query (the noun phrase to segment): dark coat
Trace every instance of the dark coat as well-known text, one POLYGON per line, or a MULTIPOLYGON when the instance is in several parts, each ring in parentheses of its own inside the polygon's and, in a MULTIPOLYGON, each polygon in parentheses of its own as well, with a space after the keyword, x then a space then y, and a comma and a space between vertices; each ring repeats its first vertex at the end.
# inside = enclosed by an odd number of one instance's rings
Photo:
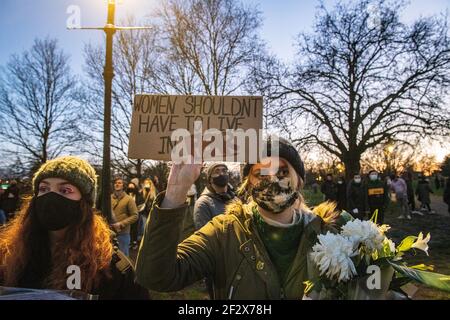
POLYGON ((430 204, 431 202, 430 197, 430 193, 434 193, 433 192, 428 182, 424 180, 419 180, 416 190, 416 194, 417 196, 419 201, 424 204, 430 204))
MULTIPOLYGON (((96 296, 100 300, 146 300, 150 299, 149 291, 138 284, 135 280, 135 274, 133 266, 130 260, 126 257, 119 250, 115 249, 110 264, 110 276, 108 277, 102 275, 98 284, 89 294, 96 296)), ((42 284, 42 279, 36 278, 36 275, 31 274, 24 277, 19 283, 18 287, 33 289, 46 289, 42 284)), ((0 286, 3 282, 0 271, 0 286)))
POLYGON ((368 209, 366 205, 367 201, 367 192, 365 187, 362 182, 357 184, 352 180, 348 185, 347 194, 347 198, 348 208, 353 215, 352 210, 356 208, 358 211, 358 215, 362 216, 365 212, 368 209))
POLYGON ((20 197, 19 196, 19 189, 17 185, 11 185, 4 193, 2 196, 1 203, 1 207, 5 212, 7 214, 13 213, 18 209, 20 197))
POLYGON ((345 182, 341 184, 338 183, 337 186, 337 209, 342 210, 346 210, 347 208, 347 187, 345 183, 345 182))
POLYGON ((446 204, 450 206, 450 179, 449 177, 449 181, 448 181, 444 190, 443 196, 443 200, 446 204))
POLYGON ((389 199, 389 194, 387 186, 384 182, 380 180, 374 181, 369 181, 367 185, 367 202, 371 212, 375 209, 384 209, 388 205, 389 199))
POLYGON ((135 280, 135 274, 133 266, 130 260, 119 251, 116 251, 113 255, 110 268, 112 277, 101 281, 97 288, 93 290, 92 294, 98 295, 99 300, 150 300, 149 291, 140 285, 135 280))
POLYGON ((326 180, 322 185, 321 187, 321 191, 325 196, 325 201, 336 201, 337 199, 337 185, 335 182, 326 180))
POLYGON ((208 187, 206 187, 201 196, 197 200, 194 207, 193 218, 196 231, 202 227, 210 221, 217 215, 225 213, 225 207, 231 200, 236 199, 234 193, 230 190, 225 194, 219 194, 215 192, 208 187))

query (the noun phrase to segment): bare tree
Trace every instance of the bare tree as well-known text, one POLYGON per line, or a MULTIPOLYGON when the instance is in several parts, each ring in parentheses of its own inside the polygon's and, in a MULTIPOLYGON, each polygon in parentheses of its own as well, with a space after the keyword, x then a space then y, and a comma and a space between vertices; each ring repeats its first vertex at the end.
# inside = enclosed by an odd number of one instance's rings
POLYGON ((160 32, 160 52, 163 58, 159 67, 160 83, 165 85, 165 87, 178 93, 198 93, 210 95, 228 95, 242 88, 253 57, 261 49, 261 42, 258 37, 257 32, 261 24, 260 12, 255 8, 245 5, 235 0, 166 0, 155 16, 159 20, 158 24, 160 32))
POLYGON ((450 154, 448 154, 444 159, 441 164, 440 168, 443 176, 448 177, 450 177, 450 154))
POLYGON ((19 55, 13 55, 5 68, 0 85, 0 109, 2 137, 5 153, 19 159, 31 169, 64 152, 74 151, 81 138, 77 127, 80 117, 80 108, 77 99, 78 92, 76 80, 71 74, 67 55, 58 48, 57 40, 47 39, 36 39, 31 49, 19 55))
MULTIPOLYGON (((259 13, 252 8, 248 8, 234 0, 213 0, 209 1, 191 0, 187 1, 167 0, 153 16, 154 21, 144 24, 154 26, 151 31, 131 31, 119 34, 119 41, 115 43, 114 52, 115 56, 115 77, 113 81, 112 154, 112 166, 126 175, 141 175, 143 160, 128 159, 127 154, 133 97, 137 93, 178 94, 211 94, 220 95, 229 94, 241 88, 253 54, 260 44, 256 31, 260 24, 259 13)), ((85 50, 86 72, 90 80, 87 86, 91 93, 87 103, 91 116, 90 128, 102 128, 97 124, 102 121, 103 81, 102 77, 103 53, 102 47, 87 46, 85 50)), ((87 146, 87 151, 93 154, 100 154, 101 138, 101 130, 95 134, 96 139, 90 138, 91 145, 87 146)), ((135 24, 134 18, 130 18, 123 24, 135 24)))
MULTIPOLYGON (((153 51, 155 38, 152 30, 132 30, 126 32, 118 33, 118 39, 114 45, 114 60, 115 76, 113 80, 112 100, 113 104, 111 130, 112 168, 129 177, 136 175, 140 178, 145 160, 137 159, 129 159, 127 155, 133 100, 135 94, 153 92, 151 84, 154 77, 154 66, 156 62, 156 57, 153 51)), ((88 126, 95 130, 93 136, 86 140, 90 142, 85 148, 87 152, 93 155, 101 155, 103 111, 103 67, 104 47, 87 45, 85 49, 85 70, 89 80, 85 88, 89 91, 89 98, 86 102, 90 119, 88 126)), ((135 20, 132 16, 122 23, 128 25, 136 25, 135 20)))
POLYGON ((415 148, 408 144, 400 143, 396 143, 380 144, 364 153, 361 158, 361 164, 362 172, 367 173, 373 169, 386 174, 396 173, 400 173, 408 169, 413 168, 416 163, 420 162, 423 151, 416 146, 420 143, 418 141, 415 148))
POLYGON ((323 4, 319 7, 313 34, 300 34, 297 41, 298 51, 295 66, 288 68, 270 57, 260 63, 260 67, 254 70, 253 82, 269 99, 272 124, 277 127, 281 126, 290 132, 299 146, 315 145, 339 158, 345 165, 347 178, 360 170, 361 155, 366 151, 389 140, 410 142, 411 136, 448 135, 450 126, 448 102, 448 90, 450 82, 450 59, 449 32, 446 18, 433 17, 420 19, 408 26, 400 22, 399 15, 405 4, 399 1, 364 0, 349 3, 339 2, 333 11, 328 11, 323 4))

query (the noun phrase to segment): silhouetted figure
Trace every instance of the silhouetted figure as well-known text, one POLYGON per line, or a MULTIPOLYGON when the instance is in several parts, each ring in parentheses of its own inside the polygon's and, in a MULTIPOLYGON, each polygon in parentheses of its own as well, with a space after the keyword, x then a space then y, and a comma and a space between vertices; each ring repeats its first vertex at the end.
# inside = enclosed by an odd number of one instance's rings
POLYGON ((342 177, 339 177, 337 183, 337 209, 342 211, 347 209, 347 187, 345 181, 346 180, 342 177))
POLYGON ((330 174, 328 174, 325 181, 324 182, 321 187, 321 191, 324 195, 325 196, 324 201, 329 201, 336 202, 337 200, 337 186, 335 182, 333 180, 333 176, 330 174))

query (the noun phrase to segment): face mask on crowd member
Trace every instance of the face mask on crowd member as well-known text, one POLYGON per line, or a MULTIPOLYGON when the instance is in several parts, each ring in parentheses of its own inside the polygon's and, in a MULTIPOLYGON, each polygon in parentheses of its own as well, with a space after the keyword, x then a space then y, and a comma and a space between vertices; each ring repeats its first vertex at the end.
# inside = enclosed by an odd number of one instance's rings
POLYGON ((332 175, 327 175, 326 180, 328 181, 332 181, 333 179, 332 175))
POLYGON ((211 174, 210 181, 215 185, 221 188, 222 188, 228 185, 229 179, 228 169, 227 167, 223 165, 219 165, 219 166, 214 167, 211 174))
POLYGON ((78 222, 81 218, 81 209, 80 205, 81 201, 81 194, 78 188, 66 180, 59 178, 47 178, 40 182, 37 196, 34 202, 34 211, 42 227, 50 231, 55 231, 63 229, 78 222))
POLYGON ((354 178, 354 182, 357 184, 361 183, 361 176, 359 175, 355 175, 354 178))
POLYGON ((340 179, 336 182, 340 185, 341 185, 345 182, 344 181, 342 178, 338 178, 340 179))
POLYGON ((378 173, 374 171, 372 171, 369 175, 369 179, 372 181, 374 181, 378 180, 378 173))
POLYGON ((137 189, 133 183, 130 183, 127 188, 127 193, 131 195, 131 194, 135 194, 137 189))
POLYGON ((149 190, 151 187, 151 181, 147 179, 144 181, 144 189, 145 189, 149 190))
POLYGON ((272 213, 280 213, 292 205, 297 199, 299 195, 298 191, 300 182, 296 172, 288 162, 283 159, 272 157, 267 164, 260 163, 253 166, 250 172, 250 179, 251 187, 250 192, 254 201, 262 208, 272 213), (267 168, 272 165, 275 168, 266 175, 261 174, 263 168, 267 168))

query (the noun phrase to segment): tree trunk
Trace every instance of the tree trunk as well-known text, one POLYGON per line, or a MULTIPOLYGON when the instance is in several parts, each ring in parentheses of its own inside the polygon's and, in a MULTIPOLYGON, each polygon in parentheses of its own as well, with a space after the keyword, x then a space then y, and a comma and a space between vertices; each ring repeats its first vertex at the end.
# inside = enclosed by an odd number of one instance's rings
POLYGON ((355 152, 348 151, 343 157, 342 160, 343 164, 344 162, 345 170, 345 176, 347 181, 351 180, 353 178, 355 174, 359 174, 361 169, 360 162, 361 155, 355 152))

